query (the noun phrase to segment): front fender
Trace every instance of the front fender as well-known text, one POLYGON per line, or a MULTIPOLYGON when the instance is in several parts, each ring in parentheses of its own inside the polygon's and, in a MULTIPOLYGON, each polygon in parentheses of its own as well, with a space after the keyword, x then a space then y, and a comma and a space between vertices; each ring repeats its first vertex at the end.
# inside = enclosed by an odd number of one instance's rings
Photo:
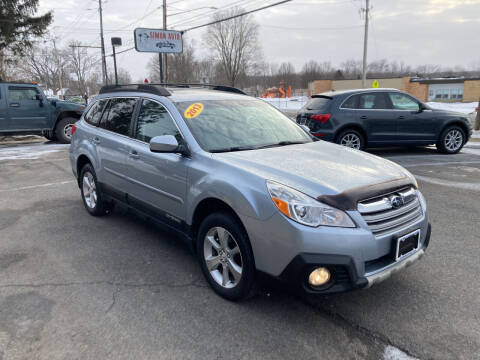
POLYGON ((224 202, 235 211, 240 218, 247 217, 263 220, 272 216, 276 210, 272 201, 267 191, 265 180, 242 170, 230 168, 228 172, 218 171, 221 166, 217 166, 215 176, 207 172, 203 173, 197 170, 192 170, 188 180, 190 180, 186 208, 187 209, 186 220, 187 224, 192 225, 196 207, 205 199, 212 198, 220 200, 224 202))

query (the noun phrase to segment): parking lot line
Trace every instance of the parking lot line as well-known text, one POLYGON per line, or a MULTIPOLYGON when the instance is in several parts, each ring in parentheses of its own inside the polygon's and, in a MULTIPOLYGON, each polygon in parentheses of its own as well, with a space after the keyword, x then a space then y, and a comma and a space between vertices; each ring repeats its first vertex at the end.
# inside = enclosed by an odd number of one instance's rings
POLYGON ((6 192, 28 190, 37 188, 41 188, 46 187, 58 185, 70 184, 75 182, 75 180, 71 180, 67 181, 57 182, 42 184, 29 186, 21 187, 17 188, 5 189, 0 190, 0 192, 6 192))

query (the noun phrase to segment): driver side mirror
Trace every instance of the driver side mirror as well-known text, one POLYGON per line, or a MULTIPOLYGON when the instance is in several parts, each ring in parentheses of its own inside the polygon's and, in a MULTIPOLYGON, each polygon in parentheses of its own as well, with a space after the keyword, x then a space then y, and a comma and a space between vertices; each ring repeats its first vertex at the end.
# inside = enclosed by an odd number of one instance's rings
POLYGON ((188 155, 188 151, 185 145, 179 144, 176 138, 172 135, 164 135, 158 136, 153 137, 150 141, 150 151, 157 153, 180 153, 183 155, 188 155))
POLYGON ((43 98, 41 94, 36 94, 35 97, 36 100, 39 101, 39 106, 42 107, 43 105, 43 98))
POLYGON ((428 109, 428 107, 423 103, 419 103, 419 112, 423 112, 423 111, 428 109))

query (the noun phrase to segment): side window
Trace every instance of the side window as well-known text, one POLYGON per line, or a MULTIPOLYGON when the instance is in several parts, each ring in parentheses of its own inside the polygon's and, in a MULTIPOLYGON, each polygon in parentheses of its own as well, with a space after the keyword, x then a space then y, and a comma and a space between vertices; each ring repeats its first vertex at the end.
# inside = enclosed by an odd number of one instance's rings
POLYGON ((392 103, 394 109, 401 110, 407 110, 418 111, 420 108, 419 103, 408 96, 400 93, 389 93, 389 96, 392 103))
POLYGON ((40 93, 34 88, 32 87, 19 87, 9 86, 8 89, 8 99, 11 101, 27 101, 36 100, 36 95, 40 93))
POLYGON ((123 135, 129 135, 129 131, 133 113, 135 106, 137 100, 132 98, 115 98, 110 100, 109 104, 108 113, 103 114, 102 120, 100 126, 106 129, 117 133, 123 135))
POLYGON ((341 108, 350 109, 356 109, 357 107, 358 99, 358 95, 353 95, 346 99, 344 103, 342 104, 341 108))
POLYGON ((174 121, 163 105, 150 100, 144 100, 137 120, 136 129, 136 138, 145 142, 149 142, 154 136, 171 135, 175 136, 179 143, 181 140, 181 135, 174 121))
POLYGON ((96 102, 84 116, 85 121, 90 124, 93 125, 97 126, 99 123, 103 112, 105 108, 108 101, 107 99, 103 99, 96 102))
POLYGON ((359 98, 359 109, 389 109, 389 106, 387 104, 386 99, 384 94, 379 92, 379 93, 362 94, 359 98))

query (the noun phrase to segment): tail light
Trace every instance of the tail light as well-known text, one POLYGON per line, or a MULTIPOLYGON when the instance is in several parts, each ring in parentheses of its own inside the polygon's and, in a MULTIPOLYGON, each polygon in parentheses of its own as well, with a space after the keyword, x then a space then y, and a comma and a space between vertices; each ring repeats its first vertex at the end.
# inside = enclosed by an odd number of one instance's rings
POLYGON ((330 119, 331 115, 332 114, 315 114, 311 116, 311 120, 317 121, 323 123, 325 123, 330 119))
POLYGON ((75 134, 76 129, 77 129, 75 124, 73 124, 71 130, 71 134, 73 137, 74 132, 75 134))

